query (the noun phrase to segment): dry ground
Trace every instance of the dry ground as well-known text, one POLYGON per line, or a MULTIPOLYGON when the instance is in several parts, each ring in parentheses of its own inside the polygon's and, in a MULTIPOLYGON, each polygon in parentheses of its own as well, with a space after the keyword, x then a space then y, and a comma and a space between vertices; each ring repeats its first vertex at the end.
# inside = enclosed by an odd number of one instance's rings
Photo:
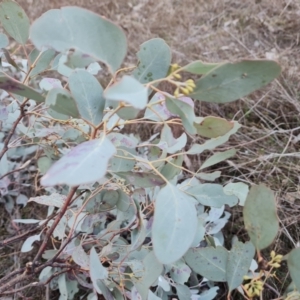
MULTIPOLYGON (((216 105, 202 104, 198 105, 199 115, 212 114, 238 120, 243 126, 242 130, 233 138, 228 146, 236 146, 239 154, 231 162, 223 164, 221 168, 226 179, 233 178, 249 183, 263 182, 276 191, 281 224, 281 232, 275 243, 275 250, 285 254, 297 244, 300 239, 300 192, 299 188, 300 128, 300 44, 299 40, 300 28, 300 0, 144 0, 119 1, 107 0, 98 1, 88 0, 64 0, 60 1, 18 0, 32 20, 48 9, 69 5, 76 5, 90 9, 118 23, 126 32, 129 42, 128 61, 134 61, 136 52, 141 43, 153 37, 161 37, 170 45, 173 51, 174 62, 185 63, 197 59, 209 62, 231 61, 243 58, 271 58, 279 61, 283 69, 283 75, 269 86, 247 97, 229 105, 216 105)), ((287 277, 281 276, 280 281, 274 280, 273 288, 281 294, 287 277)), ((233 223, 242 225, 239 211, 233 211, 233 223)), ((228 229, 239 230, 230 225, 228 229)), ((271 295, 264 299, 273 299, 271 295)))

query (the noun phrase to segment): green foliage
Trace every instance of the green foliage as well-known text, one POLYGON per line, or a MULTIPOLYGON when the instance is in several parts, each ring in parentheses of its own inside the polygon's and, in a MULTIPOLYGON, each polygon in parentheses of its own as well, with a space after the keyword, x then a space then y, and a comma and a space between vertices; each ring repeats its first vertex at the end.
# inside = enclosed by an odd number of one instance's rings
POLYGON ((300 249, 298 248, 294 249, 288 254, 287 263, 288 261, 288 266, 292 280, 296 287, 299 292, 300 290, 300 249))
POLYGON ((19 43, 24 45, 27 41, 29 36, 29 32, 30 22, 24 10, 14 1, 5 0, 0 3, 0 21, 3 27, 8 34, 19 43))
POLYGON ((4 48, 8 46, 9 42, 9 40, 7 36, 5 34, 1 33, 0 34, 0 48, 4 48))
POLYGON ((0 72, 0 88, 8 92, 24 97, 40 102, 44 101, 45 99, 42 95, 33 89, 12 78, 6 74, 2 72, 0 72))
MULTIPOLYGON (((1 2, 0 19, 5 32, 26 48, 29 32, 31 41, 35 48, 28 55, 27 66, 11 58, 12 49, 5 34, 0 33, 0 42, 8 67, 3 67, 0 74, 0 88, 8 93, 1 98, 0 115, 3 131, 0 136, 0 194, 6 199, 4 208, 11 213, 15 204, 40 206, 48 210, 47 219, 16 219, 15 223, 38 224, 40 231, 25 237, 20 252, 29 252, 44 238, 27 278, 34 281, 37 274, 41 284, 48 284, 51 289, 59 289, 61 299, 73 299, 78 290, 84 289, 89 292, 88 299, 96 299, 99 293, 106 299, 167 299, 176 296, 181 300, 190 299, 209 300, 218 298, 219 282, 228 283, 228 300, 232 291, 237 290, 249 298, 257 297, 263 288, 262 277, 270 277, 273 269, 279 267, 282 257, 271 252, 271 260, 265 263, 272 269, 269 273, 255 273, 254 255, 259 262, 263 259, 260 251, 272 243, 279 229, 274 194, 263 185, 250 187, 243 182, 213 182, 221 176, 221 172, 210 168, 236 155, 237 149, 220 149, 241 126, 238 122, 211 116, 195 116, 194 100, 222 103, 229 102, 245 96, 269 83, 281 73, 277 62, 252 60, 212 64, 196 60, 182 67, 171 63, 171 50, 164 40, 156 38, 141 44, 134 67, 120 68, 126 55, 127 43, 123 31, 116 25, 102 17, 81 8, 67 7, 48 11, 30 26, 26 14, 15 1, 6 0, 1 2), (244 206, 244 221, 251 241, 243 243, 234 236, 230 251, 224 247, 230 242, 222 232, 231 215, 226 208, 238 205, 244 206), (33 167, 20 162, 34 160, 40 194, 29 199, 23 194, 16 195, 9 188, 11 180, 23 180, 20 170, 33 167), (142 125, 152 129, 149 137, 144 138, 142 125), (10 138, 19 136, 23 143, 12 145, 10 138), (137 134, 128 131, 128 126, 138 126, 137 134), (182 80, 182 75, 193 74, 193 79, 182 80), (99 62, 105 63, 111 74, 102 69, 99 62), (173 95, 162 90, 161 86, 174 91, 173 95), (195 155, 201 158, 202 164, 196 165, 195 155), (52 236, 55 240, 55 249, 50 248, 52 236)), ((297 248, 288 255, 288 264, 294 284, 299 290, 299 254, 297 248)), ((0 286, 0 295, 4 288, 0 286)))
POLYGON ((139 51, 137 52, 137 56, 139 60, 137 68, 133 72, 133 76, 141 83, 148 83, 154 80, 162 79, 167 75, 171 61, 171 51, 169 47, 164 40, 159 38, 155 38, 142 44, 139 51))
POLYGON ((168 184, 160 190, 157 195, 155 205, 155 209, 152 232, 154 251, 159 261, 165 264, 169 264, 175 262, 182 257, 189 248, 193 241, 197 227, 197 216, 195 208, 195 203, 194 199, 171 184, 168 184))
POLYGON ((103 118, 103 112, 105 104, 105 100, 103 96, 103 88, 94 76, 88 72, 84 70, 76 70, 72 72, 69 78, 69 84, 70 90, 76 102, 80 116, 84 119, 89 121, 94 125, 100 124, 103 118))
POLYGON ((245 203, 243 214, 244 216, 245 227, 250 237, 251 241, 254 245, 256 249, 260 250, 266 248, 272 243, 276 236, 278 232, 279 228, 279 223, 276 210, 276 205, 275 198, 273 192, 263 185, 255 186, 251 188, 245 203))
POLYGON ((194 99, 210 102, 221 103, 231 102, 245 96, 263 86, 269 83, 280 74, 281 70, 279 65, 272 61, 244 61, 233 63, 226 63, 212 70, 196 82, 196 88, 191 95, 194 99))
POLYGON ((49 11, 44 14, 33 23, 30 29, 30 34, 31 40, 35 47, 39 50, 50 47, 59 52, 64 52, 73 49, 80 51, 85 55, 89 55, 95 59, 104 62, 113 73, 119 68, 125 56, 127 49, 126 37, 121 29, 116 25, 94 13, 77 7, 66 7, 59 9, 54 9, 49 11))

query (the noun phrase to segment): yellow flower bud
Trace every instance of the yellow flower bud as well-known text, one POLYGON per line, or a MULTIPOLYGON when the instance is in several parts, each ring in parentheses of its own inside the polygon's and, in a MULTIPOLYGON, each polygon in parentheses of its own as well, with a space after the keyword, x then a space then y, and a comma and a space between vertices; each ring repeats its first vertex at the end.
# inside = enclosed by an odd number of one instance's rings
POLYGON ((177 89, 174 91, 174 97, 176 97, 176 99, 179 95, 179 88, 175 88, 177 89))
POLYGON ((194 80, 190 79, 189 78, 186 82, 187 85, 192 87, 195 88, 196 86, 194 82, 194 80))
POLYGON ((188 95, 190 92, 187 88, 183 88, 182 86, 181 91, 182 91, 184 95, 188 95))
POLYGON ((173 77, 180 80, 182 78, 180 74, 176 73, 177 74, 173 74, 173 77))
POLYGON ((189 92, 193 92, 194 90, 194 88, 188 85, 188 86, 185 87, 189 90, 189 92))
POLYGON ((274 263, 270 265, 275 268, 279 268, 281 265, 278 263, 274 263))
POLYGON ((274 258, 276 254, 274 250, 272 250, 270 254, 271 258, 273 259, 274 258))
POLYGON ((259 296, 261 291, 259 289, 255 288, 253 288, 253 296, 259 296))
POLYGON ((277 262, 281 262, 281 261, 283 257, 283 255, 277 255, 276 254, 275 259, 277 262))

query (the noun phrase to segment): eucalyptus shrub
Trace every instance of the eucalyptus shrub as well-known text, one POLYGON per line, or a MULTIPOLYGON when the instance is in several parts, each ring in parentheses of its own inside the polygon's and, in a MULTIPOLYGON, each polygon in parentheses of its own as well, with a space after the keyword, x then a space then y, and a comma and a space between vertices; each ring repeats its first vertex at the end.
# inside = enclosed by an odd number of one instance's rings
MULTIPOLYGON (((16 223, 35 224, 38 231, 26 236, 20 252, 31 252, 36 244, 40 247, 34 259, 25 265, 26 282, 17 292, 30 287, 49 284, 52 290, 59 289, 61 299, 72 299, 79 290, 86 290, 89 299, 97 299, 97 294, 102 294, 105 299, 167 299, 174 294, 181 300, 189 299, 200 300, 218 299, 219 282, 227 283, 227 299, 231 299, 231 292, 237 289, 246 298, 260 297, 265 282, 280 265, 283 256, 271 251, 270 260, 263 258, 261 250, 272 244, 279 228, 274 193, 263 185, 250 187, 242 182, 230 182, 224 186, 213 182, 222 175, 219 171, 211 172, 209 168, 234 156, 237 150, 217 151, 241 126, 237 121, 209 116, 195 116, 194 101, 225 103, 239 99, 269 83, 280 74, 280 67, 276 62, 267 60, 245 60, 213 64, 195 60, 184 67, 173 63, 169 46, 161 38, 154 38, 142 44, 137 54, 137 64, 132 67, 122 67, 127 48, 126 36, 119 27, 95 13, 76 7, 65 7, 46 12, 31 25, 25 12, 16 2, 5 0, 0 3, 0 20, 6 34, 0 32, 0 46, 3 58, 0 79, 1 96, 0 119, 2 123, 0 165, 0 190, 7 210, 11 210, 15 203, 48 207, 48 216, 45 220, 27 219, 15 219, 16 223), (244 223, 251 240, 245 243, 233 238, 231 249, 225 248, 222 230, 230 217, 224 205, 232 207, 238 205, 243 206, 244 223), (39 186, 39 196, 28 198, 19 191, 8 189, 13 179, 20 178, 21 171, 36 167, 29 162, 36 162, 37 174, 28 184, 39 186), (141 124, 157 128, 146 141, 140 135, 126 132, 127 126, 141 124), (213 153, 196 168, 192 158, 205 153, 213 153), (15 49, 23 51, 24 59, 13 58, 15 49), (54 238, 53 249, 48 248, 54 238), (13 39, 10 46, 8 35, 13 39), (38 274, 39 282, 33 280, 38 274), (161 87, 168 86, 168 92, 161 87)), ((293 282, 285 295, 286 299, 293 299, 300 287, 300 250, 296 249, 286 256, 293 282)), ((0 294, 16 293, 15 284, 24 281, 24 276, 14 277, 10 273, 0 280, 0 294)), ((15 273, 24 273, 24 267, 15 273)))

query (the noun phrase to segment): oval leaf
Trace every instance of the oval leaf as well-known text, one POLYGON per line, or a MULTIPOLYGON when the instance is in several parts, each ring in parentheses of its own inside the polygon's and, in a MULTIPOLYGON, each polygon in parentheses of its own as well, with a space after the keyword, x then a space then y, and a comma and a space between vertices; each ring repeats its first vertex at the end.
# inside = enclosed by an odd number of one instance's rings
POLYGON ((233 128, 228 132, 224 135, 216 138, 213 138, 207 141, 203 144, 195 144, 189 149, 187 153, 190 154, 201 154, 203 151, 208 150, 212 150, 217 147, 228 141, 230 136, 235 133, 237 132, 237 130, 242 126, 237 122, 233 122, 234 124, 233 128))
POLYGON ((137 278, 133 277, 132 280, 136 288, 141 296, 141 299, 147 299, 147 294, 148 296, 149 289, 158 278, 161 274, 163 270, 163 266, 156 258, 153 252, 153 251, 149 252, 142 261, 142 263, 144 267, 141 271, 142 271, 140 275, 142 275, 137 278))
POLYGON ((216 138, 220 136, 222 136, 229 132, 233 127, 234 123, 222 118, 211 116, 205 118, 204 119, 200 124, 194 123, 194 125, 196 129, 198 134, 204 137, 211 138, 216 138))
POLYGON ((110 170, 113 172, 124 172, 131 171, 134 167, 136 162, 135 160, 131 154, 136 154, 134 150, 133 149, 120 147, 121 148, 117 149, 117 153, 118 157, 115 157, 111 159, 111 165, 110 170))
POLYGON ((130 184, 135 186, 136 187, 143 187, 143 188, 160 186, 164 184, 165 184, 165 182, 162 178, 157 175, 151 173, 139 172, 119 172, 117 175, 125 179, 126 179, 127 184, 130 184))
POLYGON ((34 49, 30 54, 29 56, 30 66, 36 61, 35 65, 34 66, 30 74, 30 77, 32 77, 43 72, 43 71, 47 70, 50 65, 51 62, 54 58, 56 53, 53 49, 49 49, 42 52, 42 54, 36 49, 34 49), (37 57, 38 59, 36 62, 37 57))
POLYGON ((77 7, 64 7, 60 9, 53 9, 48 11, 39 18, 32 24, 30 33, 31 39, 37 49, 41 49, 44 47, 50 47, 60 52, 64 52, 72 48, 88 55, 96 60, 100 60, 108 66, 112 72, 115 72, 120 66, 126 54, 127 48, 126 38, 122 30, 116 25, 104 18, 90 11, 77 7))
POLYGON ((181 70, 194 74, 201 75, 203 75, 209 72, 220 65, 221 64, 209 63, 205 63, 199 60, 197 61, 195 61, 181 68, 181 70))
POLYGON ((157 196, 155 204, 155 210, 152 230, 153 246, 155 254, 159 261, 165 264, 169 264, 174 262, 181 258, 191 245, 196 234, 198 221, 193 199, 173 185, 168 184, 160 190, 157 196))
POLYGON ((42 90, 49 91, 54 88, 63 88, 60 80, 59 79, 51 78, 44 78, 39 82, 39 86, 42 90))
POLYGON ((299 292, 300 290, 300 248, 295 248, 297 249, 293 249, 288 255, 288 259, 287 260, 288 266, 290 273, 292 279, 298 290, 299 292))
POLYGON ((35 197, 30 198, 28 201, 29 202, 35 202, 43 205, 50 206, 58 207, 58 208, 62 207, 66 198, 66 196, 65 195, 61 195, 57 193, 53 193, 50 195, 46 195, 35 197))
POLYGON ((52 186, 60 184, 66 184, 71 186, 75 186, 94 182, 102 178, 106 172, 109 159, 115 154, 116 150, 112 143, 105 137, 85 142, 75 147, 52 166, 42 178, 40 183, 44 186, 52 186))
POLYGON ((201 78, 196 83, 196 87, 194 91, 191 95, 192 98, 203 101, 218 103, 225 103, 237 100, 268 84, 274 79, 279 76, 281 72, 281 68, 276 62, 267 60, 247 60, 233 63, 226 63, 214 69, 201 78))
POLYGON ((32 250, 33 248, 33 243, 36 241, 40 241, 40 236, 39 234, 37 235, 31 236, 26 239, 23 244, 21 250, 21 252, 28 252, 32 250))
POLYGON ((10 77, 5 74, 6 73, 0 72, 0 89, 2 89, 8 92, 28 98, 34 100, 38 102, 43 102, 45 99, 41 94, 37 92, 33 89, 10 77))
POLYGON ((24 45, 27 41, 29 36, 29 32, 30 22, 28 17, 25 12, 20 5, 18 5, 15 1, 5 0, 0 3, 0 20, 3 27, 7 33, 19 43, 24 45))
POLYGON ((108 272, 106 268, 102 265, 98 256, 94 248, 95 247, 93 247, 90 252, 90 259, 89 263, 90 267, 90 274, 91 280, 96 291, 100 294, 102 294, 102 292, 98 284, 99 281, 107 278, 108 276, 108 272))
POLYGON ((193 186, 187 190, 188 194, 194 197, 203 205, 207 206, 216 207, 220 208, 221 207, 226 204, 230 206, 231 207, 237 204, 238 203, 238 199, 236 196, 232 195, 228 195, 224 193, 222 185, 216 184, 206 183, 208 184, 199 184, 195 186, 193 186))
POLYGON ((172 267, 170 271, 170 275, 171 277, 176 283, 183 284, 188 281, 189 278, 191 274, 191 269, 182 261, 184 260, 180 260, 171 265, 173 266, 172 267))
POLYGON ((242 284, 243 280, 243 276, 247 275, 253 258, 255 253, 255 248, 251 242, 244 243, 240 242, 234 243, 232 248, 228 254, 228 258, 226 270, 226 278, 228 285, 230 291, 238 287, 242 284))
POLYGON ((166 101, 166 106, 169 111, 174 114, 177 115, 181 118, 184 128, 191 134, 197 134, 196 129, 194 126, 195 115, 194 112, 194 107, 187 102, 183 99, 178 99, 168 98, 166 101))
POLYGON ((275 199, 274 194, 270 189, 263 185, 258 185, 251 188, 247 198, 245 204, 243 212, 245 227, 250 237, 251 241, 258 250, 263 249, 267 247, 272 243, 276 236, 278 232, 279 228, 279 223, 277 215, 276 203, 275 199))
POLYGON ((81 245, 77 245, 72 254, 72 259, 73 257, 74 262, 84 269, 87 270, 91 269, 90 268, 90 259, 89 257, 84 250, 81 245))
POLYGON ((228 195, 234 195, 239 198, 239 205, 244 206, 249 190, 249 189, 248 185, 242 182, 239 182, 235 183, 228 183, 225 187, 224 185, 223 191, 228 195))
POLYGON ((9 39, 8 38, 5 34, 1 33, 0 34, 0 49, 3 48, 7 47, 9 43, 9 39))
POLYGON ((133 76, 141 83, 147 83, 151 81, 163 78, 167 75, 171 61, 171 52, 169 47, 163 39, 159 38, 155 38, 143 43, 140 47, 140 49, 137 54, 139 61, 137 69, 133 72, 133 76))
POLYGON ((191 291, 190 290, 188 286, 181 284, 177 284, 175 285, 177 293, 179 300, 188 300, 192 299, 191 291))
POLYGON ((66 90, 62 88, 53 88, 47 94, 45 103, 53 110, 58 113, 61 114, 68 116, 71 116, 75 118, 79 118, 79 114, 77 106, 75 101, 70 93, 66 90))
POLYGON ((78 109, 81 116, 83 118, 95 125, 98 125, 102 120, 103 116, 103 112, 105 104, 105 99, 102 97, 103 89, 102 87, 96 78, 88 72, 84 70, 75 70, 69 78, 69 86, 72 94, 77 104, 78 109))
POLYGON ((184 257, 185 260, 192 270, 197 273, 210 280, 215 281, 222 282, 226 282, 226 268, 228 257, 228 252, 224 247, 218 246, 216 248, 212 247, 200 248, 193 248, 188 251, 184 257))
POLYGON ((235 149, 231 149, 223 152, 217 152, 210 157, 201 165, 200 170, 201 170, 208 167, 212 166, 221 162, 228 159, 236 154, 236 150, 235 149))
POLYGON ((138 109, 142 109, 146 107, 148 99, 148 88, 143 85, 134 78, 130 76, 125 75, 121 80, 108 88, 104 93, 104 95, 107 100, 118 101, 123 101, 130 104, 134 107, 138 109))

